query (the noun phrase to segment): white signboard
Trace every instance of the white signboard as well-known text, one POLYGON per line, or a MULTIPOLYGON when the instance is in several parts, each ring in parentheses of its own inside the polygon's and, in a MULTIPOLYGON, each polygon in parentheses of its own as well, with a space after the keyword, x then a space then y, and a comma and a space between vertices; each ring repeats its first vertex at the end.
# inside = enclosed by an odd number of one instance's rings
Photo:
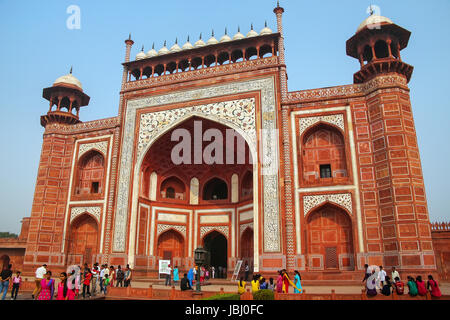
POLYGON ((170 262, 170 260, 159 260, 159 274, 170 274, 170 270, 169 268, 170 262))
POLYGON ((231 281, 236 280, 237 280, 242 264, 243 261, 242 260, 238 260, 234 270, 233 275, 231 279, 231 281))

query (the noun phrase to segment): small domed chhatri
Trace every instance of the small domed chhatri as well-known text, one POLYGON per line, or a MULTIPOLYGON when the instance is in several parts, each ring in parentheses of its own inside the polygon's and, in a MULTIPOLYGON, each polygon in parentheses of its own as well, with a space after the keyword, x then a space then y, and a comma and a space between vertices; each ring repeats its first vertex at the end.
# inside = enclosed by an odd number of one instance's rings
POLYGON ((190 43, 190 39, 188 38, 190 38, 188 35, 187 42, 182 46, 182 50, 189 50, 194 48, 194 46, 190 43))
POLYGON ((258 36, 258 33, 257 32, 253 30, 253 24, 251 24, 251 30, 248 32, 246 37, 248 38, 258 36))
POLYGON ((195 48, 202 47, 206 45, 204 41, 202 39, 202 33, 200 33, 200 36, 198 41, 196 42, 195 42, 194 46, 195 48))
POLYGON ((214 30, 212 30, 212 34, 211 38, 207 41, 207 45, 213 45, 219 43, 219 42, 214 36, 214 30))
POLYGON ((164 41, 164 44, 162 48, 158 51, 158 55, 163 55, 171 52, 169 50, 166 46, 166 41, 164 41))
POLYGON ((147 52, 147 58, 149 58, 154 57, 158 55, 157 51, 154 48, 154 44, 153 42, 152 49, 147 52))
POLYGON ((75 77, 72 74, 72 69, 71 67, 70 73, 66 75, 62 76, 58 78, 54 81, 53 86, 62 85, 69 85, 67 86, 72 87, 74 86, 83 91, 81 82, 75 77))
POLYGON ((271 32, 273 31, 269 28, 268 28, 267 24, 267 20, 265 23, 265 27, 260 31, 260 35, 265 35, 273 33, 271 32))
POLYGON ((138 60, 145 59, 147 57, 144 51, 144 46, 142 46, 142 48, 140 52, 136 55, 136 60, 138 60))
POLYGON ((392 20, 391 20, 388 18, 383 16, 372 14, 374 15, 371 15, 362 22, 358 27, 356 32, 358 32, 365 28, 366 27, 370 28, 371 27, 376 27, 376 25, 389 24, 393 24, 392 20))
POLYGON ((178 41, 176 38, 175 44, 170 48, 170 52, 177 52, 181 51, 181 49, 179 45, 178 46, 178 41))
POLYGON ((240 31, 240 27, 238 27, 238 32, 234 35, 232 39, 233 41, 236 40, 240 40, 245 38, 245 37, 240 31))
POLYGON ((232 40, 227 33, 227 28, 225 28, 225 34, 221 37, 219 41, 220 43, 227 42, 231 41, 232 40))

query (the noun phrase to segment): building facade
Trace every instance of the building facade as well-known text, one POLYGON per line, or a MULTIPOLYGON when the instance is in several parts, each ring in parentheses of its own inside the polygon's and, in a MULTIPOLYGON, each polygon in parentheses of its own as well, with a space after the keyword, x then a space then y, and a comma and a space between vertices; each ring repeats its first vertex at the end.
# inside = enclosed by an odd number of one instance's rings
POLYGON ((186 44, 139 52, 134 60, 129 58, 134 41, 127 38, 118 117, 86 122, 80 122, 79 111, 90 102, 80 83, 71 73, 58 79, 42 93, 49 102, 49 111, 40 118, 45 130, 32 210, 29 223, 22 269, 31 270, 44 263, 63 270, 67 265, 98 262, 119 265, 130 264, 138 273, 149 275, 157 271, 159 259, 169 259, 185 270, 194 264, 194 250, 201 245, 210 252, 210 264, 232 270, 238 260, 248 261, 258 272, 275 272, 282 268, 322 274, 326 271, 345 273, 361 270, 366 263, 426 273, 436 271, 436 265, 423 178, 408 85, 414 68, 402 60, 401 52, 407 45, 411 33, 386 18, 376 15, 369 16, 347 42, 347 54, 360 62, 353 84, 309 90, 288 91, 282 20, 284 8, 274 8, 277 20, 276 31, 266 27, 258 33, 253 28, 246 34, 226 35, 186 44))

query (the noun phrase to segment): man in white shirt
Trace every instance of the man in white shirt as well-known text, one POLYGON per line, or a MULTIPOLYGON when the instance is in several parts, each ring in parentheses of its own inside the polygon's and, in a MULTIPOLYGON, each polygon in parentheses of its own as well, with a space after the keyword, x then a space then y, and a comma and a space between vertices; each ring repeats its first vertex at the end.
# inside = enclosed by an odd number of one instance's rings
POLYGON ((104 277, 105 271, 105 265, 102 265, 101 268, 99 275, 100 283, 100 293, 102 293, 104 291, 103 286, 104 277))
POLYGON ((44 264, 42 266, 36 269, 35 274, 35 284, 36 286, 32 294, 32 298, 35 299, 35 297, 36 293, 40 290, 41 284, 41 282, 47 272, 46 268, 47 266, 48 265, 44 264))
POLYGON ((383 268, 383 266, 379 266, 380 272, 379 270, 378 277, 379 285, 382 290, 384 283, 386 275, 386 271, 383 268))
POLYGON ((392 270, 391 279, 394 283, 396 281, 394 280, 398 277, 400 280, 400 276, 398 272, 395 267, 392 267, 392 270))

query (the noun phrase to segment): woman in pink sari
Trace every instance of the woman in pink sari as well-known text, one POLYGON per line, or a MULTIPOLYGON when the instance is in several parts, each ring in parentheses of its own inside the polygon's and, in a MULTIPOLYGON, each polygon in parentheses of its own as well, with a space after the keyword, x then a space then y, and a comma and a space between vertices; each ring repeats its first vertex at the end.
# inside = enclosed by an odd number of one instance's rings
POLYGON ((60 283, 58 284, 57 299, 58 300, 74 300, 75 296, 75 295, 74 291, 69 287, 73 287, 68 283, 67 273, 63 271, 60 275, 60 283))
POLYGON ((282 271, 278 271, 279 274, 277 280, 276 286, 276 290, 278 293, 282 293, 283 291, 283 280, 282 271))
POLYGON ((50 270, 45 274, 45 278, 41 280, 41 288, 40 288, 38 293, 37 294, 37 300, 52 300, 54 292, 54 280, 50 278, 52 274, 50 270))

